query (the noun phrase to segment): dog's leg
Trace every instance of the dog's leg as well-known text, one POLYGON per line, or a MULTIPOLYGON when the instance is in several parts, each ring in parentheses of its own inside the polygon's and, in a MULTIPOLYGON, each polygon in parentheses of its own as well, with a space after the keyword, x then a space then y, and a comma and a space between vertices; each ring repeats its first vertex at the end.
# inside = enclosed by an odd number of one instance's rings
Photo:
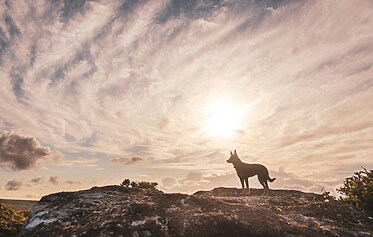
POLYGON ((267 195, 268 184, 265 182, 267 182, 266 179, 261 176, 258 176, 258 180, 259 182, 263 187, 263 191, 262 196, 267 195))
POLYGON ((266 181, 265 179, 264 183, 266 187, 266 196, 270 195, 269 194, 269 187, 267 179, 266 181))
POLYGON ((246 193, 245 192, 244 179, 242 178, 240 178, 241 183, 242 187, 242 194, 246 193))
POLYGON ((246 178, 245 181, 247 189, 248 196, 249 194, 250 196, 250 191, 248 178, 246 178))

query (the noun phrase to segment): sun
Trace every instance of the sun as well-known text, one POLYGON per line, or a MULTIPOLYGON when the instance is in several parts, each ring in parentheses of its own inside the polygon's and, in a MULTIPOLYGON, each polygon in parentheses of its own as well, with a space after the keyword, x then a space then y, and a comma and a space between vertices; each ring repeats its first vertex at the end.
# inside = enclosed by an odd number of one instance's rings
POLYGON ((219 138, 231 138, 236 134, 238 130, 243 129, 245 124, 244 124, 247 111, 247 106, 240 105, 228 99, 221 98, 216 100, 209 105, 206 110, 206 123, 203 129, 211 136, 219 138))

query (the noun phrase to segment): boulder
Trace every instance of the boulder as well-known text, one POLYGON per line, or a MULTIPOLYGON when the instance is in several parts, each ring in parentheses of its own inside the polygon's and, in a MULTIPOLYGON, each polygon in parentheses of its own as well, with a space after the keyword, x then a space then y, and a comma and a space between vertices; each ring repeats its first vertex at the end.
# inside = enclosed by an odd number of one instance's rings
POLYGON ((44 196, 29 214, 29 219, 22 227, 20 237, 47 236, 127 236, 136 237, 167 236, 215 236, 362 236, 373 236, 373 221, 367 214, 356 208, 334 200, 326 200, 320 195, 288 190, 272 190, 269 196, 260 196, 263 190, 252 189, 251 196, 242 195, 241 190, 234 188, 219 188, 209 191, 200 191, 192 195, 174 193, 170 194, 156 190, 132 188, 117 186, 105 186, 74 192, 63 192, 44 196))

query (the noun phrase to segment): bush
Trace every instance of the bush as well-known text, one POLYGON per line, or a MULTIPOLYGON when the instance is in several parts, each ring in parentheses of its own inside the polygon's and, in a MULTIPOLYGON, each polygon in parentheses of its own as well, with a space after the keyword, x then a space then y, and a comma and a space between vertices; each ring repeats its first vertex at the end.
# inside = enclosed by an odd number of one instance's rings
POLYGON ((150 182, 142 181, 138 183, 138 187, 144 189, 156 189, 156 186, 159 184, 155 182, 150 182))
POLYGON ((357 207, 373 213, 373 170, 366 170, 364 167, 362 171, 354 172, 354 176, 346 178, 344 182, 344 186, 336 190, 343 195, 340 199, 342 201, 353 205, 357 207))
POLYGON ((124 179, 120 185, 123 186, 135 188, 148 189, 156 189, 156 186, 159 184, 155 182, 150 182, 144 181, 138 182, 132 181, 131 183, 130 179, 124 179))
POLYGON ((7 237, 13 236, 17 236, 21 227, 27 220, 27 215, 28 211, 17 211, 13 209, 2 204, 0 204, 0 236, 9 236, 7 237))
POLYGON ((130 183, 130 184, 132 188, 134 188, 138 187, 138 183, 133 181, 130 183))
POLYGON ((330 192, 326 191, 324 191, 322 195, 322 198, 325 203, 328 203, 332 201, 335 201, 335 196, 334 198, 331 194, 330 196, 330 192))
POLYGON ((130 184, 130 182, 131 184, 130 179, 125 179, 125 181, 124 179, 120 185, 123 186, 129 187, 130 184))

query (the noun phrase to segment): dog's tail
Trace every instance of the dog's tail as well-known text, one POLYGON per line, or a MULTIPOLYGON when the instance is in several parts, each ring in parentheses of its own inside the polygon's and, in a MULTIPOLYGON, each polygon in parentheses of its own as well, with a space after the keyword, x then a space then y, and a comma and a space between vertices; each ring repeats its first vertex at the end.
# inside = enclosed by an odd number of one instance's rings
POLYGON ((276 178, 270 178, 268 175, 268 178, 269 182, 273 182, 276 178))

